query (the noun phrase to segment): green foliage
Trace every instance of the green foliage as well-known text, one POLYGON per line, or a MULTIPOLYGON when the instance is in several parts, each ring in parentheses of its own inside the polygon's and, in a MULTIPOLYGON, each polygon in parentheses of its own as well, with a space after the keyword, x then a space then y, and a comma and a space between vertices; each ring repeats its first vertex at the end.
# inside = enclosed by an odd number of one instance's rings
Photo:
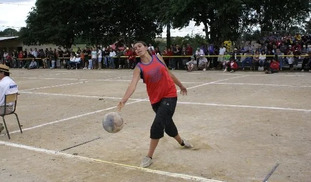
MULTIPOLYGON (((146 42, 155 43, 154 38, 162 32, 162 27, 167 27, 167 44, 170 45, 170 28, 182 28, 189 25, 190 20, 194 20, 197 25, 204 24, 205 38, 195 36, 193 39, 200 43, 212 43, 220 45, 223 41, 228 40, 234 41, 246 33, 252 35, 255 27, 259 26, 259 32, 255 34, 274 31, 295 32, 303 32, 302 26, 307 30, 311 29, 310 22, 303 26, 303 22, 310 12, 310 3, 306 0, 264 0, 260 1, 254 0, 153 0, 146 1, 140 0, 85 0, 81 1, 69 0, 60 0, 56 1, 44 0, 37 0, 36 6, 30 13, 26 21, 27 26, 21 29, 20 33, 23 40, 26 44, 35 44, 52 43, 66 47, 70 47, 73 44, 80 43, 84 43, 92 45, 109 45, 117 41, 128 45, 136 40, 142 40, 146 42)), ((190 41, 189 36, 182 39, 174 39, 172 43, 184 44, 184 41, 190 41)))
POLYGON ((6 37, 11 36, 18 36, 19 34, 20 33, 16 30, 11 28, 8 28, 2 31, 0 31, 0 36, 6 37))
POLYGON ((26 44, 31 44, 54 43, 66 47, 70 47, 75 41, 81 39, 88 43, 97 45, 98 44, 109 45, 117 41, 120 41, 126 44, 135 40, 144 40, 146 41, 153 40, 157 34, 161 32, 161 29, 156 25, 154 17, 144 13, 140 10, 144 8, 140 0, 132 0, 128 1, 116 0, 86 0, 82 1, 68 0, 51 1, 47 0, 37 0, 35 9, 30 14, 27 20, 27 26, 22 29, 22 38, 26 44))
POLYGON ((310 5, 309 1, 305 0, 264 0, 260 1, 252 0, 246 0, 243 19, 245 25, 250 25, 250 26, 259 24, 262 32, 283 31, 287 31, 291 29, 295 26, 302 24, 308 16, 310 11, 310 5))

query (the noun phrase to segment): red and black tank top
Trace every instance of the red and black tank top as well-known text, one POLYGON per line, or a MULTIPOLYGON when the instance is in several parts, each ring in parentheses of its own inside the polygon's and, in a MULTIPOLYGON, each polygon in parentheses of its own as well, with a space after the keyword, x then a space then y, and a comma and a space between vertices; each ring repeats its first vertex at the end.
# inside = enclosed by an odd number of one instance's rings
POLYGON ((163 62, 160 61, 157 56, 153 55, 151 61, 147 64, 145 64, 141 62, 136 65, 140 68, 141 74, 141 76, 143 80, 146 85, 147 92, 151 103, 152 104, 159 102, 162 98, 168 98, 177 97, 177 91, 174 82, 166 68, 166 67, 163 62))

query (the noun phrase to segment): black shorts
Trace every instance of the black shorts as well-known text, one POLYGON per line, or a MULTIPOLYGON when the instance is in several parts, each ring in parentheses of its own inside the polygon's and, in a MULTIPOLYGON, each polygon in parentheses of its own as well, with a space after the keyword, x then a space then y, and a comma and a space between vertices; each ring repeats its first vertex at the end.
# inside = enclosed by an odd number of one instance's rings
POLYGON ((169 136, 174 137, 178 135, 178 132, 172 118, 175 110, 177 101, 177 97, 173 97, 175 98, 164 98, 159 102, 151 105, 156 115, 150 130, 150 138, 153 139, 159 139, 163 137, 164 136, 164 132, 168 134, 169 136))

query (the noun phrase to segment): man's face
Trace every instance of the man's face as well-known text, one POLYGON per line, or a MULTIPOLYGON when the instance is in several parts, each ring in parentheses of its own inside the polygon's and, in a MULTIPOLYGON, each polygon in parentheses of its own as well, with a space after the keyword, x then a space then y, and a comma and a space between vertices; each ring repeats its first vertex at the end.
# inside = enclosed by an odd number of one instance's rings
POLYGON ((1 81, 4 76, 5 78, 4 72, 1 72, 0 70, 0 79, 1 81))

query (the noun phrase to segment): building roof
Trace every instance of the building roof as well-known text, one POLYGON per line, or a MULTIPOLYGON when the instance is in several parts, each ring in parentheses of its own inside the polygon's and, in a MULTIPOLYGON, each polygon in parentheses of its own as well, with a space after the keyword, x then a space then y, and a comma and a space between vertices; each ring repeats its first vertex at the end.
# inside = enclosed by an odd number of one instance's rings
POLYGON ((17 39, 19 37, 17 36, 13 36, 11 37, 0 37, 0 41, 8 40, 17 39))

